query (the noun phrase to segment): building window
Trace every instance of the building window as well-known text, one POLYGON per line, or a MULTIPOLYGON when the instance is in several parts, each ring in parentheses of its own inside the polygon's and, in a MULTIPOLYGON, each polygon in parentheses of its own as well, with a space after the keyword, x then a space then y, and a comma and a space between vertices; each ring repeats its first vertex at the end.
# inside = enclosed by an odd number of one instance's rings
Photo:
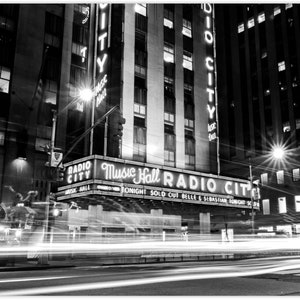
POLYGON ((274 16, 275 16, 281 13, 281 11, 280 7, 275 7, 274 10, 274 16))
POLYGON ((192 71, 193 69, 193 62, 192 53, 191 53, 187 51, 183 51, 183 67, 187 69, 192 71))
POLYGON ((164 61, 168 63, 174 63, 174 47, 170 44, 165 43, 164 48, 164 61))
POLYGON ((144 16, 147 16, 147 5, 145 4, 135 4, 135 12, 144 16))
POLYGON ((174 134, 168 133, 165 132, 165 137, 164 152, 164 156, 165 164, 171 166, 175 166, 175 146, 176 148, 175 140, 176 142, 175 136, 174 134))
POLYGON ((134 104, 134 113, 144 116, 146 115, 146 106, 144 105, 139 104, 135 103, 134 104))
POLYGON ((251 18, 250 20, 249 18, 247 25, 249 29, 253 27, 254 27, 255 24, 254 19, 255 18, 251 18))
POLYGON ((0 66, 0 92, 5 93, 9 93, 10 76, 11 74, 10 69, 2 66, 0 66))
POLYGON ((134 143, 137 144, 146 145, 146 128, 137 126, 134 126, 134 143))
POLYGON ((5 132, 1 131, 0 132, 0 146, 3 146, 5 142, 5 132))
POLYGON ((164 79, 164 85, 165 95, 167 95, 171 97, 174 97, 174 79, 170 77, 165 76, 164 79))
POLYGON ((263 13, 265 12, 261 13, 258 15, 258 19, 257 19, 259 24, 260 23, 261 23, 265 21, 265 13, 263 13))
POLYGON ((72 53, 76 55, 81 57, 81 61, 82 63, 85 62, 87 55, 87 46, 81 45, 73 42, 72 45, 72 53))
POLYGON ((191 84, 185 83, 184 84, 184 93, 192 94, 193 90, 193 86, 191 84))
POLYGON ((277 184, 284 184, 284 172, 285 171, 281 170, 276 172, 277 184))
POLYGON ((194 167, 195 163, 195 143, 194 139, 185 137, 185 163, 187 167, 191 166, 194 167))
POLYGON ((146 89, 135 86, 134 91, 134 102, 140 104, 146 105, 147 101, 147 91, 146 89))
POLYGON ((135 160, 144 162, 146 158, 146 135, 145 118, 137 117, 135 115, 134 120, 134 132, 133 143, 134 141, 133 150, 133 159, 135 160))
POLYGON ((164 114, 164 118, 165 122, 169 123, 174 124, 175 120, 175 100, 168 97, 165 97, 164 102, 164 109, 165 113, 164 114))
POLYGON ((263 214, 265 215, 269 215, 270 213, 270 203, 269 199, 263 199, 262 202, 263 210, 263 214))
POLYGON ((45 36, 44 40, 45 44, 58 48, 60 47, 60 39, 56 36, 52 34, 46 33, 45 32, 45 36))
POLYGON ((44 102, 46 103, 50 103, 54 105, 56 105, 57 99, 57 90, 58 90, 57 86, 57 82, 52 80, 47 80, 45 81, 44 90, 44 96, 43 94, 44 102))
POLYGON ((268 173, 264 173, 260 175, 261 179, 262 186, 263 185, 268 185, 268 173))
POLYGON ((278 200, 278 207, 279 213, 287 213, 286 202, 286 198, 284 197, 279 197, 278 200))
POLYGON ((300 196, 298 195, 296 195, 295 198, 295 210, 296 212, 300 212, 300 196))
POLYGON ((291 3, 287 3, 285 6, 285 8, 286 10, 293 7, 293 4, 291 3))
POLYGON ((300 169, 298 168, 294 169, 292 171, 292 178, 294 182, 299 181, 300 181, 300 169))
POLYGON ((57 36, 61 37, 61 36, 63 32, 63 22, 62 18, 48 12, 46 12, 45 23, 45 32, 57 36))
POLYGON ((139 76, 143 78, 147 77, 146 76, 146 68, 140 65, 135 65, 135 75, 139 76))
POLYGON ((184 104, 184 115, 185 119, 194 120, 194 106, 192 102, 185 101, 184 104))
POLYGON ((174 25, 174 16, 173 12, 167 9, 164 9, 164 26, 169 27, 167 28, 173 29, 174 25))
POLYGON ((89 37, 88 28, 85 27, 77 24, 73 23, 73 34, 72 38, 73 42, 77 43, 78 44, 84 45, 88 45, 88 39, 89 37))
POLYGON ((144 78, 146 77, 146 73, 147 59, 147 53, 143 51, 136 49, 135 52, 135 74, 144 78))
POLYGON ((85 82, 86 78, 86 70, 83 69, 78 67, 72 66, 71 65, 70 74, 70 83, 74 85, 84 82, 85 82))
POLYGON ((244 32, 244 24, 242 23, 243 24, 239 24, 238 27, 238 33, 244 32))
POLYGON ((191 21, 184 19, 183 20, 183 29, 182 31, 183 35, 184 35, 191 38, 192 36, 192 28, 191 21))
POLYGON ((280 72, 285 70, 285 61, 281 61, 283 62, 279 62, 278 65, 278 71, 280 72))

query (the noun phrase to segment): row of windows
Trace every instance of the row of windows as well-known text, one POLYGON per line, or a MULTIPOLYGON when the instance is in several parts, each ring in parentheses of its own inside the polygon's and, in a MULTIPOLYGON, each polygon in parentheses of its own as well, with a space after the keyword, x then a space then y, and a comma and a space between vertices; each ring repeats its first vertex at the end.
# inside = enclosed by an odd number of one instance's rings
MULTIPOLYGON (((278 212, 279 214, 283 214, 287 213, 287 210, 286 197, 279 197, 278 200, 278 212)), ((271 213, 270 208, 270 200, 268 199, 263 199, 262 202, 262 211, 264 215, 268 215, 271 213)), ((294 206, 295 212, 300 212, 300 196, 298 195, 296 195, 294 201, 294 206)))
MULTIPOLYGON (((257 16, 257 22, 260 23, 264 22, 265 20, 265 14, 266 13, 262 12, 257 16)), ((254 27, 255 23, 255 21, 253 17, 248 20, 247 25, 248 29, 254 27)), ((273 11, 273 15, 274 17, 282 12, 279 6, 275 7, 273 11)), ((245 30, 245 26, 244 23, 242 23, 238 25, 238 33, 240 33, 244 31, 245 30)), ((285 9, 288 9, 292 7, 294 5, 290 4, 286 4, 285 7, 285 9)))
MULTIPOLYGON (((164 9, 164 26, 169 28, 172 29, 174 28, 174 15, 173 11, 166 9, 164 9)), ((182 31, 183 35, 184 35, 190 38, 192 37, 192 24, 190 20, 184 19, 183 18, 182 31)), ((147 5, 145 4, 136 4, 135 7, 135 12, 145 17, 147 17, 147 5)))
MULTIPOLYGON (((175 59, 175 53, 174 46, 168 43, 165 43, 164 46, 164 61, 167 63, 174 63, 175 59)), ((183 50, 183 68, 187 69, 191 71, 193 70, 193 55, 191 52, 183 50)))
MULTIPOLYGON (((277 184, 285 184, 285 175, 284 170, 280 170, 276 172, 276 180, 277 184)), ((300 181, 300 168, 294 168, 291 173, 293 181, 296 182, 300 181)), ((262 185, 268 185, 270 182, 269 174, 268 173, 264 173, 260 175, 260 181, 262 185)))

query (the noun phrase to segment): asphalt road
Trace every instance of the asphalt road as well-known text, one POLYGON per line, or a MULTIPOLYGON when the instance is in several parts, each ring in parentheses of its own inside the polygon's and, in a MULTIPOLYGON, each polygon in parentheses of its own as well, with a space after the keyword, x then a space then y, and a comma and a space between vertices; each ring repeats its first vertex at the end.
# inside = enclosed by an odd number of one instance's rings
POLYGON ((300 295, 300 257, 288 257, 251 259, 236 261, 211 261, 201 262, 114 266, 96 266, 92 263, 75 267, 28 271, 0 272, 0 297, 7 296, 28 296, 33 295, 56 296, 104 295, 109 296, 166 296, 170 295, 187 296, 227 296, 231 295, 258 296, 300 295))

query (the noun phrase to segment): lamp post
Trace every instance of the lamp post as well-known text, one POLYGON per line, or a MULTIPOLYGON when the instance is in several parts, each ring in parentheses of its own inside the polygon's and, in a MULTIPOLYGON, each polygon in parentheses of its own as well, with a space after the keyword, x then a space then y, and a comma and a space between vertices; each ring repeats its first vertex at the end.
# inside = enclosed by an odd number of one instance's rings
POLYGON ((249 169, 250 191, 251 207, 251 230, 253 235, 254 233, 254 205, 253 200, 254 202, 253 195, 253 181, 252 164, 251 157, 249 157, 249 169))
MULTIPOLYGON (((53 166, 57 169, 61 163, 59 162, 57 166, 54 166, 52 160, 53 158, 53 154, 55 150, 55 140, 57 120, 58 115, 65 111, 69 107, 79 100, 75 99, 63 108, 58 114, 56 110, 52 110, 53 113, 52 124, 51 138, 49 150, 49 155, 47 164, 50 170, 53 166)), ((50 180, 47 180, 46 190, 45 213, 44 232, 44 236, 43 241, 47 243, 48 241, 48 237, 49 215, 50 196, 51 192, 51 184, 50 180)), ((92 90, 88 89, 84 89, 79 91, 79 99, 86 101, 91 101, 93 98, 92 90)), ((48 252, 42 252, 39 257, 38 264, 48 264, 48 252)))

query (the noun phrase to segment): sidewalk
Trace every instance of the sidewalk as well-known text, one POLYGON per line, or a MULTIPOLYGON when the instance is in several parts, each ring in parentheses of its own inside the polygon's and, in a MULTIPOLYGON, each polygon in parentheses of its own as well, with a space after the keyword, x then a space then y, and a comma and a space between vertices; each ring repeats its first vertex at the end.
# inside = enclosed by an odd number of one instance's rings
POLYGON ((64 259, 56 259, 48 260, 47 263, 41 264, 36 261, 29 260, 17 261, 13 264, 9 263, 5 266, 0 266, 0 272, 34 270, 42 270, 54 268, 68 268, 82 266, 96 266, 123 265, 165 263, 172 263, 200 261, 230 260, 238 260, 256 258, 282 256, 300 255, 300 251, 279 252, 271 251, 263 253, 231 253, 223 254, 203 253, 200 255, 182 253, 164 254, 151 254, 147 255, 123 256, 89 256, 74 257, 73 259, 69 257, 64 259))

